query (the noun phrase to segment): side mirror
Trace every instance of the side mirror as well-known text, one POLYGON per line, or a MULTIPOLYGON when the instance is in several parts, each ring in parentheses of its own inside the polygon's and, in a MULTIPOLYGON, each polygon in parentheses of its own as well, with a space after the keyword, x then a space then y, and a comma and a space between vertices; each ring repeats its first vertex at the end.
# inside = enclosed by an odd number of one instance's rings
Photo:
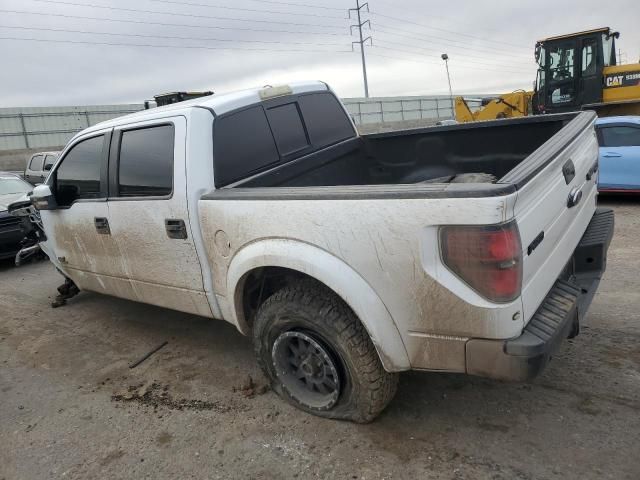
POLYGON ((53 164, 45 164, 43 170, 46 171, 50 171, 52 168, 53 164))
POLYGON ((52 193, 49 185, 37 185, 34 189, 31 195, 31 204, 38 210, 53 210, 57 208, 57 203, 52 193))

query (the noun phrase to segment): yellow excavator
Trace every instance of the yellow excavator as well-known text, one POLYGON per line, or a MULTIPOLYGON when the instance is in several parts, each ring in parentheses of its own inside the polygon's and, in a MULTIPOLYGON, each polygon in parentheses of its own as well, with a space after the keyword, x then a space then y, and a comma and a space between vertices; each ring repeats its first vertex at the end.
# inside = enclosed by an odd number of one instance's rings
POLYGON ((521 90, 494 97, 483 99, 478 109, 471 109, 464 97, 456 97, 455 102, 456 119, 461 122, 506 118, 549 113, 557 113, 584 109, 595 110, 599 116, 629 115, 640 114, 640 64, 617 65, 615 40, 619 38, 619 33, 607 27, 548 38, 537 42, 535 48, 535 58, 539 66, 533 92, 521 90))

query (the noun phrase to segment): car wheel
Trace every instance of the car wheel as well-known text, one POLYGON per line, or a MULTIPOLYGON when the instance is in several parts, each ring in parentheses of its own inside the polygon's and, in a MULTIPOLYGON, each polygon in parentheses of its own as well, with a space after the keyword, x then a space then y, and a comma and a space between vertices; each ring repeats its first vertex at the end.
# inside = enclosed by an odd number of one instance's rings
POLYGON ((323 417, 340 419, 363 423, 372 421, 389 403, 397 390, 398 374, 385 372, 375 348, 365 328, 347 305, 330 290, 317 282, 302 282, 301 284, 284 287, 265 301, 259 309, 254 323, 253 334, 254 348, 259 364, 271 383, 273 390, 290 403, 304 411, 323 417))

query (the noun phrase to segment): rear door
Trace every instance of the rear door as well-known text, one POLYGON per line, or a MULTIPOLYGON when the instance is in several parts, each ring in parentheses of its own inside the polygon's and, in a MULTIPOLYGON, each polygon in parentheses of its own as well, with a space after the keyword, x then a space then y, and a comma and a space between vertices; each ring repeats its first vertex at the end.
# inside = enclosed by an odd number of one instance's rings
POLYGON ((111 234, 116 241, 120 252, 122 276, 128 279, 130 284, 129 299, 205 316, 212 316, 208 301, 204 293, 203 278, 190 227, 187 203, 186 164, 186 119, 182 115, 128 125, 114 130, 109 165, 109 209, 111 234))
POLYGON ((600 166, 599 189, 603 191, 640 191, 640 124, 605 124, 599 128, 598 134, 600 143, 600 166))
POLYGON ((597 166, 598 147, 594 130, 595 115, 592 111, 579 114, 501 181, 517 183, 518 189, 514 211, 520 232, 523 251, 523 273, 522 294, 525 322, 530 319, 571 258, 575 249, 595 211, 597 191, 596 186, 597 175, 593 173, 597 166))

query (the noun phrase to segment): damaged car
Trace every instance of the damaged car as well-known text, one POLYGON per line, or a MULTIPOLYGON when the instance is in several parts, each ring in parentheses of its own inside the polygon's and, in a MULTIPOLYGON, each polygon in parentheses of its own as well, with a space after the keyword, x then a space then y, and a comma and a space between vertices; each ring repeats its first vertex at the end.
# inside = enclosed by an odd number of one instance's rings
POLYGON ((33 187, 18 176, 13 174, 0 172, 0 260, 4 260, 10 258, 14 258, 21 248, 23 239, 25 235, 23 229, 23 219, 12 215, 7 211, 9 205, 22 199, 26 199, 33 187))

